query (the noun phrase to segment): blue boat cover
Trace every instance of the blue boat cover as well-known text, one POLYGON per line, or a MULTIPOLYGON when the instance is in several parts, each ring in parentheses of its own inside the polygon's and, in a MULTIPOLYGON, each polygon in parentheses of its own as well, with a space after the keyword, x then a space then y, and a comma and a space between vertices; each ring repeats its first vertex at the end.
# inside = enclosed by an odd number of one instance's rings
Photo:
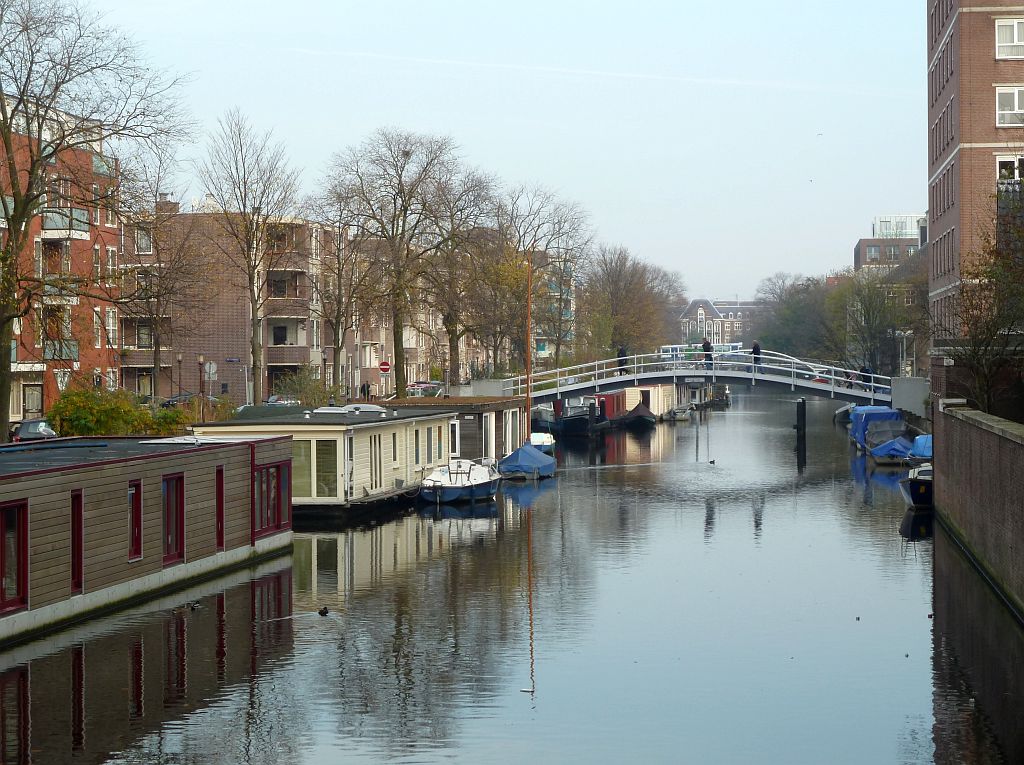
POLYGON ((500 489, 503 496, 511 498, 520 508, 532 507, 539 497, 553 488, 555 482, 546 481, 542 482, 503 482, 500 489))
POLYGON ((914 440, 913 446, 910 452, 910 457, 919 460, 931 460, 933 455, 932 447, 932 435, 919 435, 914 440))
POLYGON ((498 470, 502 475, 519 474, 524 474, 528 476, 548 477, 554 474, 556 462, 554 457, 544 453, 527 443, 498 462, 498 470))
POLYGON ((885 442, 871 449, 870 453, 873 457, 880 458, 891 458, 904 459, 910 454, 913 447, 913 443, 905 437, 902 436, 885 442))
POLYGON ((869 422, 887 420, 903 420, 902 413, 889 407, 881 406, 855 406, 851 413, 850 436, 861 448, 865 448, 865 439, 867 428, 869 422))

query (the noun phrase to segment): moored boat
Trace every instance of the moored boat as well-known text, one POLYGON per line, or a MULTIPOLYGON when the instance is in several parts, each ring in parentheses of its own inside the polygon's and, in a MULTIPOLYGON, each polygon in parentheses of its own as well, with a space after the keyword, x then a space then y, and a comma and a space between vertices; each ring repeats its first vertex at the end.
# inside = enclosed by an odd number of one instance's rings
POLYGON ((538 479, 550 477, 554 474, 556 462, 554 457, 544 453, 527 443, 499 461, 497 468, 502 478, 515 479, 538 479))
POLYGON ((492 464, 484 464, 461 458, 454 458, 447 464, 437 468, 424 478, 420 487, 419 496, 422 501, 434 504, 444 504, 487 499, 491 499, 495 496, 500 479, 500 475, 492 464))
POLYGON ((530 443, 533 447, 546 454, 552 454, 554 446, 555 440, 552 434, 548 432, 532 432, 530 435, 530 443))
POLYGON ((932 500, 933 496, 932 489, 933 468, 931 463, 924 463, 910 470, 909 475, 899 481, 900 489, 906 501, 914 507, 920 509, 929 509, 933 507, 932 500))
POLYGON ((656 425, 657 419, 655 415, 643 403, 639 403, 629 411, 613 419, 611 423, 613 427, 622 428, 628 428, 634 430, 646 430, 652 428, 656 425))

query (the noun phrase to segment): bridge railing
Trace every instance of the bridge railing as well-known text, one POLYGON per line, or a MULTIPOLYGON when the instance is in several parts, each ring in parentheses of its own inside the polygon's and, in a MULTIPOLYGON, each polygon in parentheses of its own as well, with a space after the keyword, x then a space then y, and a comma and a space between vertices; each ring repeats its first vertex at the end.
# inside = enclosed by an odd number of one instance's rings
MULTIPOLYGON (((873 402, 876 394, 889 394, 892 378, 821 362, 796 358, 772 351, 762 351, 757 365, 750 349, 713 353, 708 361, 702 351, 641 354, 602 360, 533 373, 531 396, 565 389, 610 384, 628 379, 637 381, 646 376, 663 376, 667 373, 692 376, 700 375, 715 382, 720 374, 726 379, 747 378, 755 382, 759 379, 790 384, 792 388, 808 382, 827 387, 832 391, 843 389, 864 391, 873 402)), ((510 395, 525 395, 526 376, 506 379, 504 389, 510 395)))

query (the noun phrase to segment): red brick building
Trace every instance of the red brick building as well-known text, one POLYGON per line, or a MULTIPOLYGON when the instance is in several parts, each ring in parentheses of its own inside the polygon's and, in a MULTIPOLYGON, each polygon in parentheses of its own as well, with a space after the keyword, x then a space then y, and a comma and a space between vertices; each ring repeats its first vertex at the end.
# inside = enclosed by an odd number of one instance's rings
MULTIPOLYGON (((928 5, 929 201, 929 300, 932 316, 949 316, 964 264, 980 249, 984 233, 991 230, 995 216, 995 197, 1000 183, 1014 183, 1024 178, 1024 5, 1012 0, 935 0, 928 5)), ((943 390, 943 355, 933 356, 933 388, 940 396, 943 390)))
MULTIPOLYGON (((19 271, 22 276, 22 294, 29 295, 25 316, 14 324, 14 335, 11 343, 12 383, 9 409, 12 422, 42 415, 72 380, 112 387, 118 387, 119 318, 117 309, 107 297, 116 297, 124 232, 113 207, 117 183, 117 162, 85 148, 64 150, 47 167, 45 196, 42 211, 30 221, 30 247, 20 255, 19 271)), ((9 190, 7 174, 0 175, 0 185, 9 190)))

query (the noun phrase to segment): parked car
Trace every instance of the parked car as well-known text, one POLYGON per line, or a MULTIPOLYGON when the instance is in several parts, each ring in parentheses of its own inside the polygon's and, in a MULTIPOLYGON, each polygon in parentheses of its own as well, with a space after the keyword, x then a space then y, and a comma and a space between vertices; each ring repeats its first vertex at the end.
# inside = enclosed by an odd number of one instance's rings
POLYGON ((269 406, 297 406, 301 404, 300 400, 293 399, 279 394, 275 394, 268 397, 264 403, 269 406))
POLYGON ((188 392, 182 392, 182 393, 168 398, 159 405, 163 408, 173 408, 191 401, 195 396, 195 394, 188 392))
POLYGON ((45 418, 24 420, 18 423, 12 428, 11 435, 11 441, 18 442, 54 438, 58 436, 45 418))
POLYGON ((438 397, 443 389, 443 383, 436 381, 417 381, 406 385, 406 395, 410 397, 438 397))

